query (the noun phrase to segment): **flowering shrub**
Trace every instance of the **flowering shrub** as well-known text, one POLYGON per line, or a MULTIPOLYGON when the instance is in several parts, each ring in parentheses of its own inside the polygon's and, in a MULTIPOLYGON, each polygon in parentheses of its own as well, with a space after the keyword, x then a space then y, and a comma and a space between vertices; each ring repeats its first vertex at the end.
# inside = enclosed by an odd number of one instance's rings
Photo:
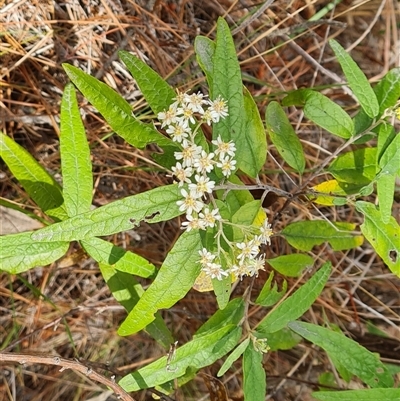
MULTIPOLYGON (((166 349, 166 354, 152 363, 122 378, 118 384, 128 392, 156 386, 166 393, 172 392, 172 383, 182 384, 191 379, 196 372, 230 353, 217 374, 222 375, 242 356, 244 396, 246 400, 263 401, 267 390, 263 360, 263 353, 297 345, 302 337, 323 349, 342 376, 348 380, 354 375, 372 389, 369 398, 374 398, 377 390, 381 399, 394 399, 392 373, 375 355, 340 333, 318 325, 298 321, 319 296, 330 276, 331 264, 311 256, 313 247, 327 242, 334 251, 356 248, 366 239, 394 274, 400 276, 399 225, 391 214, 396 177, 400 174, 400 137, 390 120, 395 112, 400 94, 400 69, 391 70, 373 89, 356 64, 336 41, 330 44, 360 105, 358 113, 352 118, 338 105, 320 93, 309 89, 294 91, 282 99, 283 106, 302 107, 307 118, 326 132, 341 138, 342 144, 333 154, 309 173, 305 172, 305 159, 302 144, 289 121, 282 106, 275 100, 267 104, 264 123, 253 99, 242 83, 240 70, 228 25, 220 18, 215 42, 199 36, 195 43, 197 60, 207 78, 209 97, 201 93, 176 93, 164 80, 137 58, 125 51, 119 54, 134 77, 149 105, 161 123, 160 131, 132 116, 130 105, 109 87, 71 65, 63 66, 74 84, 105 118, 114 131, 133 146, 140 148, 156 142, 164 153, 153 156, 173 176, 175 183, 115 201, 91 211, 92 177, 89 151, 72 84, 65 88, 61 112, 61 131, 60 148, 63 177, 63 189, 26 151, 4 134, 0 135, 1 156, 15 176, 48 218, 48 226, 36 231, 1 237, 1 269, 16 274, 37 266, 51 263, 65 254, 71 241, 77 241, 98 264, 105 281, 116 299, 127 309, 127 316, 117 332, 124 337, 144 330, 166 349), (269 221, 261 201, 253 198, 250 189, 261 189, 264 198, 270 191, 294 202, 301 194, 314 204, 332 208, 353 204, 365 219, 359 230, 351 222, 316 220, 291 222, 278 233, 296 252, 268 259, 264 251, 271 243, 273 219, 269 221), (183 215, 182 234, 171 249, 159 270, 142 257, 99 238, 131 229, 142 221, 155 223, 183 215), (162 319, 159 310, 170 308, 185 296, 192 287, 202 291, 214 290, 219 308, 197 331, 191 340, 181 346, 177 345, 170 330, 162 319), (258 295, 252 301, 251 280, 245 295, 231 299, 231 282, 259 275, 267 263, 285 276, 299 276, 316 266, 314 274, 297 290, 286 297, 287 280, 279 292, 272 271, 258 295), (260 177, 267 153, 266 132, 282 159, 299 177, 309 174, 291 193, 261 183, 260 177), (275 307, 256 323, 248 321, 248 310, 254 303, 259 308, 275 307), (145 292, 134 276, 155 277, 145 292), (323 172, 333 177, 318 184, 314 182, 323 172), (207 138, 203 129, 204 124, 212 127, 212 138, 207 138), (363 198, 372 193, 379 207, 363 198), (255 184, 244 185, 243 175, 255 184), (369 143, 372 137, 377 137, 377 143, 369 143), (353 150, 345 151, 352 144, 353 150)), ((318 399, 334 399, 336 392, 313 394, 318 399)), ((356 391, 346 399, 358 399, 359 395, 356 391)))

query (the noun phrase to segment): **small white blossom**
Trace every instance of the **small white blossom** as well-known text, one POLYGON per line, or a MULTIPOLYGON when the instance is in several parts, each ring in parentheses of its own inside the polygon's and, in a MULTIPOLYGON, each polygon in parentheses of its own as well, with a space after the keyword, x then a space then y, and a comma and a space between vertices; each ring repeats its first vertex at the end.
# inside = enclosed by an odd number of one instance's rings
POLYGON ((212 141, 212 142, 217 148, 215 149, 215 153, 220 156, 219 157, 219 158, 221 162, 224 158, 226 154, 234 158, 236 149, 235 144, 231 141, 227 142, 223 142, 221 136, 217 136, 219 137, 217 139, 212 141))
POLYGON ((271 224, 269 224, 267 219, 265 219, 262 226, 260 227, 261 235, 261 241, 263 244, 267 244, 270 245, 271 243, 270 237, 273 235, 273 231, 271 227, 271 224))
POLYGON ((206 109, 203 115, 202 116, 202 120, 205 122, 210 126, 213 121, 211 111, 210 109, 206 109))
POLYGON ((176 159, 179 160, 183 159, 182 165, 185 167, 189 167, 193 165, 194 160, 198 159, 199 155, 200 155, 202 150, 201 146, 197 146, 193 143, 190 142, 186 140, 183 140, 182 145, 183 148, 181 152, 175 152, 174 154, 176 159))
POLYGON ((222 171, 223 175, 227 177, 231 175, 231 172, 235 170, 236 169, 235 164, 236 166, 236 160, 231 159, 228 155, 224 159, 220 160, 221 161, 217 163, 217 167, 220 167, 222 171))
POLYGON ((185 124, 183 125, 188 125, 189 122, 193 124, 195 124, 196 121, 194 117, 194 110, 189 107, 188 105, 184 104, 182 107, 177 109, 177 112, 180 116, 176 120, 180 122, 185 124))
POLYGON ((191 132, 191 131, 190 127, 178 124, 176 125, 169 125, 168 129, 166 131, 172 138, 173 141, 181 143, 184 139, 188 137, 191 132))
POLYGON ((187 105, 187 107, 191 109, 195 112, 202 114, 204 114, 204 110, 202 105, 207 103, 208 102, 204 99, 204 95, 200 92, 196 92, 198 93, 189 94, 185 94, 184 100, 187 105))
POLYGON ((227 102, 220 97, 222 96, 218 96, 214 101, 210 101, 210 108, 209 108, 211 115, 212 120, 214 123, 218 123, 221 118, 226 118, 224 117, 228 116, 228 111, 227 102))
POLYGON ((159 112, 157 116, 157 117, 162 123, 161 128, 162 128, 167 125, 173 124, 176 122, 178 117, 176 104, 172 104, 168 107, 170 108, 167 111, 159 112))
POLYGON ((203 149, 201 153, 201 154, 198 158, 194 160, 193 165, 194 168, 196 168, 197 172, 202 173, 208 173, 212 171, 214 167, 214 160, 213 162, 214 153, 210 153, 208 154, 203 149))
POLYGON ((256 257, 259 252, 259 248, 257 244, 253 240, 245 242, 237 243, 236 242, 236 247, 242 251, 236 258, 242 261, 246 258, 250 258, 252 259, 256 257))
POLYGON ((186 211, 187 216, 192 214, 193 210, 194 211, 198 212, 203 208, 204 204, 203 202, 199 200, 197 194, 192 191, 188 193, 185 189, 181 189, 181 193, 184 198, 184 199, 176 202, 176 203, 179 207, 180 211, 184 212, 186 211))
POLYGON ((195 193, 200 197, 204 195, 206 193, 212 193, 214 186, 215 188, 215 183, 214 181, 210 181, 210 178, 202 176, 196 174, 195 177, 195 181, 197 182, 189 184, 189 189, 195 193))
POLYGON ((250 263, 249 264, 249 270, 248 275, 251 277, 255 275, 257 278, 260 270, 265 270, 265 256, 261 256, 258 258, 252 259, 250 263))
POLYGON ((204 222, 197 217, 195 217, 192 215, 187 215, 186 218, 188 220, 182 223, 182 228, 189 232, 190 231, 193 229, 204 229, 206 228, 204 222))
POLYGON ((221 220, 221 217, 219 213, 219 209, 217 208, 210 211, 209 208, 205 208, 199 215, 200 219, 204 221, 206 227, 214 227, 217 220, 221 220))
POLYGON ((206 273, 207 277, 208 276, 212 279, 217 278, 218 280, 222 280, 224 276, 228 276, 229 272, 224 270, 223 270, 221 265, 217 263, 210 263, 206 265, 201 269, 206 273))
POLYGON ((216 256, 210 252, 205 248, 203 248, 199 253, 201 257, 199 263, 204 266, 209 265, 207 264, 212 263, 216 256))
POLYGON ((176 165, 171 168, 172 171, 176 178, 178 179, 179 183, 178 185, 181 186, 186 182, 187 183, 191 183, 190 178, 192 175, 193 171, 191 167, 188 167, 184 168, 181 163, 177 162, 176 165))

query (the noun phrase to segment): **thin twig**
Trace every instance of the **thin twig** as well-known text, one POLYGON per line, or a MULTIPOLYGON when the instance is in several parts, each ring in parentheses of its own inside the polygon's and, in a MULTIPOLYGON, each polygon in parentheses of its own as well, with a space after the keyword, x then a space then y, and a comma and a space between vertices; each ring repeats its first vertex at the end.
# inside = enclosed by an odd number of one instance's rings
POLYGON ((59 356, 48 356, 29 354, 0 352, 0 362, 11 362, 18 363, 23 365, 28 364, 40 364, 60 366, 61 367, 60 371, 71 369, 79 372, 85 375, 89 378, 105 385, 114 391, 114 393, 118 395, 121 400, 126 401, 136 401, 114 381, 96 372, 91 368, 86 366, 78 361, 74 361, 58 357, 59 356))

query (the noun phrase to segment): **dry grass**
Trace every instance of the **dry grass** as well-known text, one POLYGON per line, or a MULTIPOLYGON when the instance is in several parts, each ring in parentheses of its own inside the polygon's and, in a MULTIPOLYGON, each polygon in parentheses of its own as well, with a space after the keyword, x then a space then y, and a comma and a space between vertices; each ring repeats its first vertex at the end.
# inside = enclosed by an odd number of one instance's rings
MULTIPOLYGON (((354 101, 336 84, 343 83, 341 73, 326 40, 334 36, 346 47, 372 81, 378 80, 391 68, 400 65, 399 4, 390 0, 344 1, 331 10, 318 23, 306 24, 307 20, 330 1, 276 1, 254 20, 243 19, 260 2, 252 0, 155 1, 109 0, 92 0, 57 2, 33 0, 8 1, 0 3, 0 129, 30 151, 51 172, 60 178, 60 164, 58 148, 60 98, 67 79, 60 64, 70 63, 106 82, 130 102, 135 113, 143 119, 150 118, 146 105, 132 78, 117 57, 117 51, 124 49, 133 52, 172 84, 185 89, 204 86, 204 79, 193 56, 193 41, 198 33, 213 38, 217 16, 224 16, 230 24, 240 26, 234 36, 246 85, 257 100, 263 114, 267 101, 299 87, 326 86, 325 93, 346 107, 350 114, 354 109, 354 101)), ((121 339, 115 332, 126 312, 111 297, 96 265, 72 246, 67 257, 49 267, 34 269, 18 276, 0 275, 0 346, 14 352, 31 352, 77 359, 108 376, 124 374, 165 354, 145 333, 121 339)), ((306 317, 309 321, 321 324, 326 321, 336 324, 349 335, 356 336, 359 342, 396 363, 400 363, 398 348, 400 343, 400 281, 391 274, 367 244, 360 249, 336 253, 325 245, 314 251, 317 261, 332 261, 335 270, 326 289, 306 317), (357 327, 364 331, 369 320, 391 337, 386 341, 358 334, 357 327)), ((161 185, 169 179, 149 160, 149 151, 133 149, 113 135, 93 107, 80 97, 80 103, 93 158, 96 206, 161 185)), ((50 366, 6 364, 0 369, 0 400, 116 400, 110 392, 84 375, 50 366)), ((264 361, 268 379, 268 400, 307 400, 311 391, 316 388, 319 373, 335 369, 324 354, 304 343, 294 349, 267 354, 264 361)), ((179 233, 179 222, 173 221, 161 225, 142 226, 136 231, 113 236, 112 241, 142 255, 159 267, 179 233)), ((162 314, 180 344, 187 342, 199 325, 207 319, 216 307, 213 295, 193 291, 172 309, 162 314)), ((338 146, 339 141, 305 122, 300 111, 293 110, 290 115, 305 148, 309 167, 321 162, 338 146)), ((329 220, 361 222, 350 207, 311 209, 308 204, 293 203, 275 223, 277 232, 291 222, 324 215, 329 220)), ((276 152, 271 148, 263 181, 289 191, 299 182, 298 177, 286 175, 276 152)), ((33 212, 40 213, 2 163, 0 195, 33 212)), ((203 378, 199 377, 170 397, 175 400, 207 400, 209 396, 203 378)), ((242 400, 240 363, 224 377, 224 382, 231 400, 242 400)), ((287 244, 277 237, 273 241, 268 257, 291 252, 287 244)), ((269 208, 269 214, 274 217, 283 203, 279 199, 269 208)), ((255 323, 263 312, 255 307, 249 311, 255 323)), ((151 399, 150 391, 134 395, 138 401, 151 399)), ((268 273, 256 280, 255 289, 259 291, 268 273)), ((236 296, 242 294, 247 282, 242 282, 235 291, 236 296)), ((303 276, 300 282, 289 281, 292 290, 308 278, 303 276)), ((218 365, 203 370, 212 375, 216 373, 218 365)))

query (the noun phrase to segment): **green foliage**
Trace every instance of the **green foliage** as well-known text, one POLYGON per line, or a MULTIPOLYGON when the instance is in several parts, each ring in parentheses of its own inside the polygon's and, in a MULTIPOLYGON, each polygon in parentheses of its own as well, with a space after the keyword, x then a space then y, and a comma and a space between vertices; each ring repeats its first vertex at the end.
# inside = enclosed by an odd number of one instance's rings
POLYGON ((0 270, 15 274, 54 262, 66 253, 71 241, 77 241, 98 264, 104 279, 114 297, 128 312, 117 333, 126 336, 144 330, 170 353, 126 376, 118 383, 128 392, 161 385, 165 391, 193 379, 199 369, 212 364, 232 351, 217 374, 222 375, 241 357, 243 370, 243 391, 245 400, 264 400, 267 391, 263 357, 265 352, 294 347, 302 337, 322 348, 346 381, 355 375, 372 389, 359 391, 315 392, 314 398, 324 400, 393 400, 399 397, 398 390, 388 389, 393 383, 391 374, 378 357, 345 336, 322 327, 298 321, 318 299, 330 276, 331 266, 327 254, 311 257, 311 250, 322 245, 331 252, 356 248, 366 239, 392 272, 400 277, 400 227, 392 215, 395 182, 400 172, 400 137, 388 118, 400 95, 400 69, 391 70, 373 89, 356 64, 336 41, 330 42, 350 86, 361 107, 354 118, 329 98, 312 89, 302 89, 289 93, 281 102, 273 101, 267 105, 263 123, 256 103, 242 82, 241 72, 229 26, 221 17, 217 23, 216 41, 200 36, 195 41, 196 58, 208 82, 209 98, 193 115, 193 119, 185 125, 187 141, 191 140, 197 157, 184 165, 184 140, 177 140, 176 121, 168 125, 166 114, 189 102, 154 71, 135 56, 123 51, 119 54, 137 83, 150 109, 163 123, 170 137, 159 132, 153 124, 145 124, 132 114, 131 106, 111 88, 75 67, 65 64, 64 69, 73 83, 106 120, 112 131, 138 149, 155 142, 165 153, 153 156, 161 166, 174 171, 179 183, 155 188, 91 210, 93 182, 90 153, 72 84, 66 86, 62 102, 60 147, 63 188, 30 154, 7 135, 0 133, 0 155, 12 173, 43 213, 46 226, 36 231, 0 236, 0 270), (251 190, 261 190, 263 198, 273 191, 296 203, 301 196, 317 205, 332 208, 355 206, 364 220, 360 227, 351 222, 323 220, 289 221, 278 234, 294 251, 266 260, 263 248, 270 246, 273 233, 261 200, 254 200, 251 190), (172 219, 186 212, 185 230, 172 247, 159 270, 144 258, 111 243, 104 237, 131 229, 143 222, 151 224, 172 219), (214 291, 219 308, 185 344, 178 346, 159 311, 170 308, 183 298, 193 286, 202 291, 214 291), (299 133, 295 132, 286 114, 285 106, 303 107, 305 117, 344 143, 330 158, 306 171, 306 158, 299 133), (268 154, 265 127, 273 145, 284 162, 299 176, 309 175, 298 192, 289 193, 263 184, 259 176, 268 154), (243 296, 231 300, 232 283, 250 275, 255 280, 266 262, 284 277, 298 277, 315 265, 316 272, 293 293, 285 279, 276 280, 272 270, 259 293, 250 286, 243 296), (199 181, 179 178, 177 159, 185 168, 197 169, 196 173, 212 187, 197 194, 199 181), (254 303, 266 312, 260 321, 248 320, 248 310, 254 303), (197 166, 205 151, 206 157, 214 157, 210 171, 197 166), (202 106, 214 111, 218 100, 223 111, 207 120, 202 106), (207 140, 200 126, 205 123, 212 126, 212 140, 207 140), (138 281, 137 276, 152 280, 145 291, 138 281), (334 177, 321 183, 315 181, 322 173, 334 177), (206 205, 196 205, 204 196, 207 192, 206 205))

